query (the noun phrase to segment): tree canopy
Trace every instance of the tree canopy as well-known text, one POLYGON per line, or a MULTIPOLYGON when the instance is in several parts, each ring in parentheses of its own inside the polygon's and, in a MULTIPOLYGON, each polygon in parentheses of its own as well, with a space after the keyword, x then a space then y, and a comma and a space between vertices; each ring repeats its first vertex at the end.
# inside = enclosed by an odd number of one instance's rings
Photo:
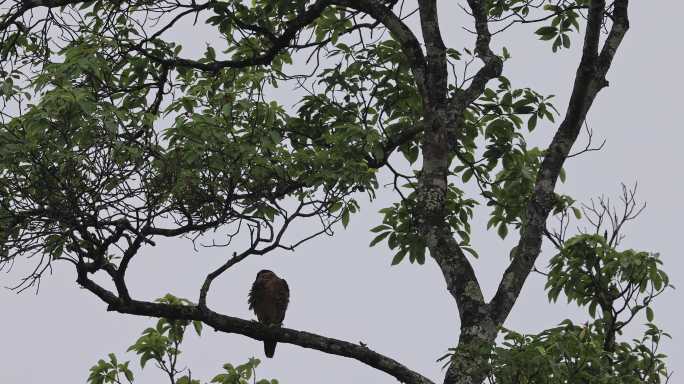
POLYGON ((608 85, 607 75, 629 27, 628 0, 468 0, 463 8, 473 21, 466 28, 462 47, 446 47, 439 21, 446 21, 435 0, 405 3, 397 0, 111 1, 43 0, 0 2, 5 12, 0 18, 0 101, 0 267, 33 257, 36 268, 15 287, 18 291, 37 285, 53 263, 70 263, 78 274, 77 283, 103 301, 112 312, 162 318, 171 326, 191 321, 258 340, 271 339, 357 360, 407 383, 434 383, 431 379, 365 345, 288 328, 270 327, 215 311, 206 304, 213 282, 246 258, 301 246, 308 240, 347 226, 359 207, 359 196, 375 197, 380 172, 390 173, 397 199, 381 210, 372 246, 386 245, 395 252, 391 264, 436 262, 460 316, 460 336, 443 360, 447 367, 443 383, 661 383, 669 377, 657 345, 664 333, 653 323, 652 300, 670 286, 657 253, 620 248, 623 225, 641 212, 633 189, 625 187, 617 207, 604 199, 582 205, 554 190, 567 159, 598 147, 571 152, 597 94, 608 85), (193 300, 147 301, 130 292, 125 279, 131 260, 166 238, 184 237, 227 249, 225 263, 207 275, 193 300), (581 46, 581 57, 566 110, 560 114, 549 95, 517 86, 502 74, 510 51, 493 52, 492 39, 511 27, 537 23, 536 38, 549 42, 550 53, 581 46), (536 335, 523 335, 503 326, 537 260, 545 239, 556 253, 546 271, 549 300, 561 295, 587 309, 590 320, 583 326, 567 322, 536 335), (470 241, 474 206, 490 206, 487 228, 504 238, 514 233, 518 240, 494 297, 486 301, 472 265, 479 254, 470 241), (203 23, 221 38, 221 45, 207 45, 201 58, 186 56, 182 44, 167 36, 181 23, 203 23), (541 148, 528 146, 528 138, 542 120, 556 127, 551 143, 541 148), (649 323, 642 340, 620 341, 621 331, 642 312, 649 323), (276 100, 268 95, 276 87, 298 88, 297 100, 276 100), (302 235, 290 229, 299 222, 318 223, 317 230, 302 235), (588 229, 576 233, 568 229, 571 221, 585 220, 588 229), (560 225, 546 225, 552 215, 560 225))

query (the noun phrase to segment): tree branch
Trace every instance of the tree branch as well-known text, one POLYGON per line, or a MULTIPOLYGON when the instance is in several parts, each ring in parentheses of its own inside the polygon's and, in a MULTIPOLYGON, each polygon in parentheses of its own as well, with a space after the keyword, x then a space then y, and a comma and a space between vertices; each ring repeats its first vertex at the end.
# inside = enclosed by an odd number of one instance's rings
MULTIPOLYGON (((457 128, 459 118, 467 105, 479 97, 488 81, 500 75, 502 67, 501 61, 489 48, 491 37, 489 32, 484 2, 477 0, 469 0, 477 31, 476 52, 484 64, 467 90, 459 93, 449 101, 448 115, 439 122, 440 133, 432 135, 427 128, 424 149, 424 157, 423 178, 433 177, 432 186, 438 186, 446 194, 446 175, 448 171, 448 150, 447 129, 452 130, 457 128)), ((443 229, 449 227, 442 219, 434 222, 427 235, 430 251, 440 267, 447 283, 448 290, 456 300, 461 320, 461 328, 465 329, 481 322, 484 311, 480 311, 485 303, 479 283, 470 263, 449 231, 443 229), (431 240, 434 245, 430 245, 431 240)), ((443 45, 437 24, 437 13, 434 1, 420 1, 421 11, 421 22, 428 47, 428 56, 431 61, 439 52, 443 57, 443 67, 431 68, 431 72, 437 72, 444 75, 445 82, 447 73, 445 52, 438 48, 443 45)), ((432 85, 436 92, 441 92, 446 96, 446 83, 441 89, 435 86, 443 84, 439 82, 432 85)), ((443 199, 439 210, 444 214, 443 199)))
POLYGON ((2 18, 0 18, 0 31, 3 31, 28 11, 35 8, 41 7, 54 8, 77 4, 85 2, 85 0, 24 0, 22 1, 17 1, 22 4, 17 9, 16 13, 8 13, 2 18))
MULTIPOLYGON (((466 329, 481 322, 481 318, 485 311, 481 311, 485 303, 479 283, 470 263, 453 236, 446 221, 446 210, 445 206, 449 160, 447 132, 464 109, 464 103, 446 113, 447 75, 446 51, 439 30, 436 3, 432 0, 419 1, 421 24, 427 48, 429 75, 428 81, 429 91, 428 103, 426 109, 426 125, 423 146, 423 168, 421 173, 418 215, 421 228, 431 255, 439 265, 445 279, 448 290, 456 301, 461 319, 461 328, 466 329)), ((478 33, 477 52, 486 63, 490 62, 489 35, 484 5, 477 0, 470 0, 475 16, 478 33)))
POLYGON ((260 65, 268 65, 280 52, 288 47, 290 42, 300 31, 304 27, 312 22, 331 4, 331 0, 318 0, 305 11, 299 14, 296 18, 289 22, 283 33, 279 36, 270 36, 271 46, 265 53, 248 59, 234 60, 220 60, 209 62, 201 62, 194 60, 181 58, 169 59, 157 56, 147 51, 142 46, 136 46, 132 48, 153 61, 164 64, 171 67, 186 67, 211 72, 215 72, 225 68, 242 68, 260 65))
POLYGON ((513 260, 505 272, 491 304, 497 324, 503 324, 511 310, 540 252, 542 239, 546 226, 546 220, 555 202, 554 190, 561 168, 578 136, 587 113, 599 91, 608 84, 605 77, 613 57, 619 46, 628 28, 627 9, 628 0, 616 0, 614 23, 600 55, 598 50, 600 34, 605 7, 605 0, 593 0, 589 8, 582 57, 579 65, 566 115, 550 144, 537 176, 534 190, 527 207, 526 220, 521 231, 521 236, 513 260))
POLYGON ((446 93, 448 77, 446 53, 446 48, 443 41, 439 27, 439 20, 437 10, 437 5, 435 0, 418 0, 419 12, 422 31, 427 53, 427 69, 428 99, 431 106, 443 108, 446 98, 446 93))
POLYGON ((490 49, 491 35, 488 25, 487 11, 483 0, 468 0, 475 22, 475 30, 477 34, 475 52, 484 64, 474 76, 468 88, 464 91, 459 93, 452 99, 452 103, 458 110, 462 110, 476 100, 484 91, 486 84, 492 79, 501 75, 503 67, 503 63, 500 57, 494 54, 490 49))
MULTIPOLYGON (((430 252, 442 271, 448 290, 456 302, 460 318, 460 331, 458 347, 444 379, 444 383, 480 382, 484 376, 480 373, 482 357, 473 353, 481 346, 492 344, 498 330, 490 318, 479 283, 472 266, 455 239, 447 219, 447 199, 449 167, 451 159, 448 136, 451 131, 457 129, 467 105, 469 92, 483 91, 485 83, 501 71, 500 61, 489 49, 490 38, 484 4, 477 0, 469 0, 475 16, 478 35, 476 52, 486 64, 468 91, 456 93, 455 101, 447 101, 448 88, 447 83, 448 77, 446 51, 440 35, 435 0, 419 0, 421 24, 428 54, 428 97, 423 99, 425 126, 423 144, 423 166, 419 177, 418 199, 414 213, 417 219, 419 230, 430 252)), ((478 97, 471 95, 472 100, 478 97)))
POLYGON ((111 292, 103 288, 88 278, 86 270, 79 270, 77 283, 92 292, 108 305, 108 310, 128 314, 178 320, 201 321, 220 332, 240 334, 256 340, 274 340, 279 342, 292 344, 330 354, 351 358, 390 375, 396 378, 399 382, 410 384, 434 384, 429 379, 411 370, 395 360, 380 354, 364 346, 307 332, 287 328, 271 327, 257 322, 224 315, 214 312, 207 308, 196 306, 175 305, 134 300, 122 300, 111 292))

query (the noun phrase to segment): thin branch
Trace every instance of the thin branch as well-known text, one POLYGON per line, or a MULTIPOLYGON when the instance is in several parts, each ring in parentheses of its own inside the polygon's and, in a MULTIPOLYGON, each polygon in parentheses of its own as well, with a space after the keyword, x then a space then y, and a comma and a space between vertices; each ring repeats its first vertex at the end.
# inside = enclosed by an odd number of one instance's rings
POLYGON ((604 139, 600 145, 595 147, 592 146, 593 136, 593 129, 589 128, 588 124, 585 119, 584 125, 587 136, 587 143, 583 149, 577 152, 568 155, 567 158, 570 158, 578 156, 588 152, 599 151, 603 149, 606 143, 606 139, 604 139))

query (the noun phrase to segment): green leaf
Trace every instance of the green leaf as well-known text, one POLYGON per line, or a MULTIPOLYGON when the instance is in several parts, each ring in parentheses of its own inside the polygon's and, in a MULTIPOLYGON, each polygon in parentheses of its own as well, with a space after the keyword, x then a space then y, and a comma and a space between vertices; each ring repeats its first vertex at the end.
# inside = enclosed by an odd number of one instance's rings
POLYGON ((411 256, 419 263, 417 264, 423 265, 425 262, 425 257, 426 247, 422 245, 418 245, 418 246, 412 248, 410 252, 411 252, 411 256))
POLYGON ((503 239, 505 239, 508 233, 508 229, 506 224, 504 223, 502 223, 498 226, 497 231, 498 235, 503 239))
POLYGON ((183 107, 188 114, 192 113, 194 109, 194 102, 190 99, 186 97, 187 98, 182 98, 181 101, 183 107))
POLYGON ((522 105, 518 106, 515 106, 514 109, 514 113, 517 114, 530 114, 534 112, 535 111, 534 107, 527 105, 522 105))
POLYGON ((501 104, 504 106, 508 106, 507 107, 512 105, 512 94, 507 92, 503 97, 501 100, 501 104))
POLYGON ((563 45, 566 49, 570 48, 571 45, 569 36, 566 34, 562 34, 561 36, 563 45))
POLYGON ((342 213, 342 215, 341 220, 344 228, 346 228, 348 226, 350 219, 350 213, 348 208, 345 208, 342 213))
POLYGON ((392 232, 389 237, 388 241, 388 245, 390 249, 395 249, 399 244, 398 238, 396 232, 392 232))
POLYGON ((193 326, 198 336, 201 336, 202 326, 202 322, 196 320, 192 322, 193 324, 193 326))
POLYGON ((511 57, 511 56, 507 48, 505 47, 503 47, 503 55, 504 59, 510 59, 511 57))
POLYGON ((340 201, 335 201, 334 203, 330 205, 329 210, 330 213, 333 213, 337 211, 343 207, 343 203, 340 201))
POLYGON ((535 32, 535 34, 540 35, 544 40, 548 40, 552 38, 557 34, 557 28, 552 26, 547 26, 539 28, 535 32), (548 38, 547 39, 548 36, 552 36, 548 38))
POLYGON ((528 129, 530 132, 534 130, 536 127, 538 118, 536 114, 532 114, 528 120, 528 129))
POLYGON ((582 215, 581 210, 575 207, 571 207, 572 210, 576 219, 581 219, 582 217, 582 215))
POLYGON ((405 249, 402 249, 394 256, 392 260, 391 265, 396 265, 400 263, 408 252, 408 248, 403 248, 405 249))
POLYGON ((651 307, 646 307, 646 316, 648 321, 651 322, 654 320, 654 313, 651 307))
POLYGON ((479 258, 479 256, 477 252, 473 249, 469 247, 463 246, 461 246, 461 249, 472 255, 475 259, 479 258))
POLYGON ((419 153, 419 147, 415 145, 411 146, 404 152, 403 153, 405 157, 409 162, 410 164, 414 164, 416 161, 418 157, 419 153))
POLYGON ((214 48, 210 46, 207 46, 207 48, 206 57, 212 61, 216 59, 216 53, 214 48))
POLYGON ((387 237, 391 232, 387 231, 389 232, 384 232, 375 237, 370 243, 369 246, 372 247, 387 237))
POLYGON ((391 227, 385 224, 382 224, 375 227, 370 230, 371 232, 376 233, 384 231, 392 229, 391 228, 391 227))
POLYGON ((473 169, 471 168, 469 168, 463 173, 462 178, 463 182, 466 183, 470 180, 474 173, 473 169))

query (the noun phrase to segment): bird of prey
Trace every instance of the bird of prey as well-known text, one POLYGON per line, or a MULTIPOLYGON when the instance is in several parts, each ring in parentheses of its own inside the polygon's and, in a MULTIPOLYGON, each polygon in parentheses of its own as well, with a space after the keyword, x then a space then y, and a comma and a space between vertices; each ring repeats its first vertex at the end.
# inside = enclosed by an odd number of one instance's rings
MULTIPOLYGON (((248 296, 249 309, 253 309, 260 323, 276 326, 281 326, 284 319, 286 310, 289 302, 289 288, 287 282, 283 279, 279 278, 276 274, 269 270, 260 270, 257 275, 248 296)), ((274 354, 276 345, 276 341, 272 340, 264 340, 264 350, 267 357, 272 358, 274 354)))

